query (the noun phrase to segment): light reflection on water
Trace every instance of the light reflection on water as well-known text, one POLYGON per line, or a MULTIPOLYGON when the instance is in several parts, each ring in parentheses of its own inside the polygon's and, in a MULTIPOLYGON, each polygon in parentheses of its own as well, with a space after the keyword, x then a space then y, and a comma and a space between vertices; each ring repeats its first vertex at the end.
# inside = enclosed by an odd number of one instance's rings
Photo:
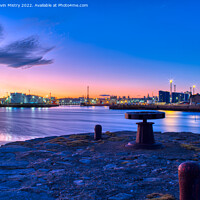
MULTIPOLYGON (((97 124, 101 124, 103 127, 103 131, 114 131, 127 130, 136 131, 137 127, 135 123, 140 121, 136 120, 129 120, 125 119, 124 114, 129 110, 111 110, 107 107, 90 107, 68 106, 60 106, 62 107, 50 108, 0 108, 0 144, 7 143, 5 142, 20 140, 24 140, 32 138, 49 136, 73 134, 76 133, 93 132, 94 126, 97 124)), ((151 120, 155 123, 154 127, 154 131, 169 132, 189 132, 200 133, 200 113, 189 112, 185 112, 165 111, 166 115, 166 119, 151 120)))

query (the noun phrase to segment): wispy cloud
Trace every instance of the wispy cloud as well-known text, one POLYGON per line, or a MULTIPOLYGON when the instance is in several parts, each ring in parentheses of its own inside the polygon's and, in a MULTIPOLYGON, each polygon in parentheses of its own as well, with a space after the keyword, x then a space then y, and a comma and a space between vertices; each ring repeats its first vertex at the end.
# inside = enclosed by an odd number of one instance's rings
MULTIPOLYGON (((45 47, 40 44, 38 37, 34 36, 31 36, 24 39, 13 42, 3 47, 0 47, 0 64, 3 64, 9 67, 18 68, 27 68, 38 65, 45 65, 53 63, 53 59, 46 59, 45 60, 44 55, 53 49, 55 47, 45 47)), ((4 27, 0 26, 0 39, 3 35, 3 28, 4 27)))

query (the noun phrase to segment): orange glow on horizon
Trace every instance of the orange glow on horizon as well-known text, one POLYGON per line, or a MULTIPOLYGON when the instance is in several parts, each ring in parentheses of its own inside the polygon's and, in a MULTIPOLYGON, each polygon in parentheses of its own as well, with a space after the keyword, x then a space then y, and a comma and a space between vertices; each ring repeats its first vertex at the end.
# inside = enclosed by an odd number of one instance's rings
MULTIPOLYGON (((32 95, 36 95, 44 97, 46 97, 50 95, 51 92, 51 94, 52 97, 61 98, 72 98, 85 97, 86 99, 87 94, 86 90, 84 87, 82 91, 81 89, 80 92, 78 90, 73 92, 63 92, 63 90, 62 89, 58 90, 59 89, 53 89, 49 90, 49 92, 41 92, 41 88, 34 88, 34 90, 30 90, 30 94, 32 95), (83 91, 83 90, 85 89, 85 91, 83 91)), ((127 91, 126 94, 122 88, 122 92, 119 92, 119 91, 115 93, 113 92, 108 94, 111 96, 130 96, 130 98, 142 98, 147 95, 148 90, 146 93, 144 91, 140 93, 132 91, 127 91)), ((8 92, 4 92, 0 91, 0 98, 6 97, 12 93, 16 92, 20 93, 29 94, 29 91, 25 89, 17 89, 13 90, 12 88, 9 88, 4 91, 10 91, 8 92)), ((99 92, 94 89, 94 91, 91 90, 91 92, 89 96, 91 98, 99 98, 100 96, 100 95, 104 94, 103 92, 99 92), (97 92, 94 92, 95 91, 97 92)), ((73 89, 76 90, 76 88, 73 89)), ((155 95, 157 95, 156 93, 155 95)))
POLYGON ((112 79, 97 79, 94 81, 93 77, 85 77, 81 78, 74 74, 74 76, 68 76, 65 74, 56 74, 52 65, 47 67, 37 67, 26 70, 3 67, 1 68, 1 72, 2 76, 0 80, 0 97, 5 97, 9 94, 13 92, 17 92, 22 93, 29 94, 29 90, 31 95, 37 95, 45 97, 50 94, 55 97, 60 98, 73 97, 71 98, 86 97, 87 95, 87 86, 91 87, 89 96, 92 98, 98 97, 103 94, 106 94, 118 96, 128 96, 138 98, 144 97, 153 92, 154 96, 158 95, 158 88, 154 88, 152 91, 150 88, 146 88, 146 84, 141 79, 141 83, 132 83, 132 80, 123 81, 112 79))

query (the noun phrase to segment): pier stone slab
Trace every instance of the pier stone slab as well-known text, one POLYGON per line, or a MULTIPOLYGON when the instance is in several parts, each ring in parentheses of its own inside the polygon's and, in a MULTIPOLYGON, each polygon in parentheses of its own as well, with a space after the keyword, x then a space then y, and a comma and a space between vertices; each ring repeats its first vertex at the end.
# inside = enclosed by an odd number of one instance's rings
POLYGON ((10 146, 5 146, 1 148, 0 149, 0 153, 11 153, 22 152, 28 151, 32 150, 29 148, 17 145, 8 145, 10 146))
POLYGON ((20 175, 24 174, 28 174, 33 172, 36 170, 32 168, 27 168, 29 169, 0 169, 0 175, 19 175, 20 173, 20 175))
POLYGON ((111 200, 129 200, 133 199, 134 196, 130 194, 122 193, 120 193, 116 195, 107 199, 111 200))
POLYGON ((20 161, 13 160, 9 161, 6 161, 8 162, 2 161, 0 161, 0 169, 21 169, 26 168, 29 163, 30 162, 24 161, 20 161))
POLYGON ((45 193, 42 193, 38 194, 29 192, 19 191, 8 192, 6 191, 1 191, 0 194, 0 199, 9 200, 15 200, 19 199, 24 200, 22 199, 27 200, 37 200, 35 199, 42 200, 55 200, 55 198, 54 198, 49 195, 45 193))

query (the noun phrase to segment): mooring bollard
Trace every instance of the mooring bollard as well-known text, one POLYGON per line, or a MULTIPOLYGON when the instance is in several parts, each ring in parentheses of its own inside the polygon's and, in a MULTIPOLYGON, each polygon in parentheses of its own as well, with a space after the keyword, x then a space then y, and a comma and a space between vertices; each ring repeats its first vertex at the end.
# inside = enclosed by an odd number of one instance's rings
POLYGON ((125 118, 128 119, 134 120, 139 119, 144 121, 142 122, 137 123, 138 125, 137 133, 135 141, 130 142, 126 145, 124 146, 138 149, 158 149, 163 147, 162 144, 158 143, 156 143, 154 139, 153 126, 154 123, 152 122, 147 122, 147 119, 160 119, 165 118, 165 113, 163 112, 141 111, 143 112, 129 112, 125 113, 125 118))
POLYGON ((195 162, 185 162, 181 164, 180 164, 178 168, 179 182, 180 200, 200 200, 200 165, 195 162))
POLYGON ((94 140, 98 140, 102 139, 102 126, 100 125, 96 125, 94 129, 94 140))

